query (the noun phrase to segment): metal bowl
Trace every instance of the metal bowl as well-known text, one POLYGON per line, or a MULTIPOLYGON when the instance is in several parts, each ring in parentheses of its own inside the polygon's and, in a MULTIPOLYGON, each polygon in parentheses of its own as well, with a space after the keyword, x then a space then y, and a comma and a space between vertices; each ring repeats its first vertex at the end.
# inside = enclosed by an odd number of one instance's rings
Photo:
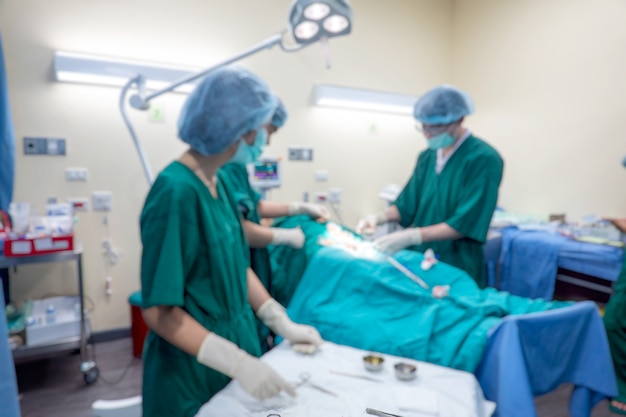
POLYGON ((371 355, 364 356, 363 359, 364 364, 365 368, 369 371, 376 372, 381 371, 383 368, 384 359, 383 357, 378 355, 370 354, 371 355))
POLYGON ((407 381, 414 379, 416 376, 417 367, 412 364, 403 362, 399 362, 394 365, 396 377, 400 380, 407 381))

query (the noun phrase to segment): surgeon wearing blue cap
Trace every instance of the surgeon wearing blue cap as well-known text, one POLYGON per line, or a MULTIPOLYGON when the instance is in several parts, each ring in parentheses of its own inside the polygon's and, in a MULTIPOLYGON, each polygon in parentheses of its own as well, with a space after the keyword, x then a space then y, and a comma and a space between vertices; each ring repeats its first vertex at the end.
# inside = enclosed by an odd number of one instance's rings
POLYGON ((294 387, 258 358, 261 352, 260 343, 256 328, 255 315, 274 332, 294 344, 320 345, 322 340, 314 328, 292 322, 281 305, 270 296, 248 265, 248 249, 232 189, 217 173, 219 168, 229 161, 241 146, 252 145, 258 132, 267 128, 277 104, 275 96, 261 79, 243 68, 227 67, 210 73, 188 97, 179 119, 179 138, 190 148, 160 172, 146 199, 140 221, 143 248, 141 262, 142 312, 150 330, 144 346, 143 416, 195 416, 200 407, 233 378, 249 393, 260 400, 284 391, 293 396, 294 387))
MULTIPOLYGON (((300 228, 275 228, 262 225, 260 220, 295 215, 307 215, 315 219, 325 220, 331 216, 325 207, 316 204, 296 202, 288 203, 262 200, 260 194, 251 186, 246 165, 257 161, 270 141, 271 137, 284 125, 287 119, 287 111, 281 100, 277 98, 277 105, 270 122, 265 129, 258 130, 253 145, 242 144, 229 162, 220 169, 221 178, 229 184, 234 193, 234 199, 243 217, 243 228, 250 247, 250 263, 251 267, 269 293, 280 303, 288 304, 295 286, 292 282, 278 282, 272 279, 272 273, 269 254, 267 247, 271 245, 284 245, 298 249, 304 246, 305 238, 304 234, 300 228)), ((271 341, 267 337, 271 335, 266 326, 260 324, 259 328, 262 350, 268 351, 271 341)), ((299 277, 286 277, 288 278, 299 279, 299 277)))
POLYGON ((443 85, 431 90, 419 98, 414 107, 414 117, 418 123, 418 131, 426 138, 428 149, 420 153, 412 176, 397 199, 386 211, 363 218, 356 227, 359 233, 372 233, 378 225, 393 221, 398 221, 404 230, 383 236, 375 241, 375 245, 384 252, 392 253, 405 248, 423 252, 430 248, 437 254, 440 260, 466 271, 482 287, 486 286, 482 247, 485 242, 491 217, 495 209, 503 171, 503 160, 495 149, 474 135, 463 125, 465 117, 473 113, 474 106, 470 96, 453 86, 443 85))

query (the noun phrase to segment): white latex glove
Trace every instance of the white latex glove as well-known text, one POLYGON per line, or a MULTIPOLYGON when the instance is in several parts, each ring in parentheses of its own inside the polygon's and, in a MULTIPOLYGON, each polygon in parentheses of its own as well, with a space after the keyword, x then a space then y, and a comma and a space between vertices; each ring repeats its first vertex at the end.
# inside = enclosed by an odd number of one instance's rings
POLYGON ((233 343, 224 338, 211 332, 204 340, 197 355, 198 362, 239 381, 244 390, 254 397, 261 400, 277 395, 283 390, 292 397, 296 396, 295 388, 280 376, 270 367, 257 358, 250 355, 233 343))
POLYGON ((256 313, 257 317, 276 334, 281 336, 290 342, 295 350, 301 353, 314 353, 319 345, 323 344, 323 340, 317 330, 311 326, 294 323, 287 315, 285 309, 275 299, 271 298, 263 303, 256 313))
POLYGON ((299 226, 298 228, 271 228, 273 236, 271 243, 273 245, 284 245, 289 246, 296 249, 299 249, 303 247, 305 240, 304 234, 299 226))
POLYGON ((388 222, 388 220, 384 212, 382 212, 377 214, 373 214, 366 216, 359 221, 356 228, 356 233, 370 235, 374 234, 378 225, 384 224, 388 222))
POLYGON ((410 246, 422 244, 422 235, 419 228, 409 228, 400 231, 388 234, 374 241, 374 246, 382 252, 389 253, 394 253, 410 246))
POLYGON ((289 203, 289 216, 298 215, 307 215, 314 219, 321 219, 326 220, 330 218, 330 214, 328 210, 324 207, 318 204, 295 202, 289 203))

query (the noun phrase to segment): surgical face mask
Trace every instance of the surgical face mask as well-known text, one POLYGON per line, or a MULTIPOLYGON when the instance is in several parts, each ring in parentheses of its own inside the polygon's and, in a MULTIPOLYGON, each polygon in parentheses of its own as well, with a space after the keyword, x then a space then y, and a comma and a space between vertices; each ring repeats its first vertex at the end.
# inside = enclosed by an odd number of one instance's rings
POLYGON ((253 145, 248 145, 245 140, 242 139, 236 152, 231 159, 230 162, 246 165, 255 161, 260 157, 267 143, 267 131, 264 127, 260 127, 257 131, 253 145))
POLYGON ((427 140, 428 146, 431 149, 437 149, 446 148, 453 145, 455 141, 455 138, 447 132, 445 132, 438 135, 434 136, 427 140))

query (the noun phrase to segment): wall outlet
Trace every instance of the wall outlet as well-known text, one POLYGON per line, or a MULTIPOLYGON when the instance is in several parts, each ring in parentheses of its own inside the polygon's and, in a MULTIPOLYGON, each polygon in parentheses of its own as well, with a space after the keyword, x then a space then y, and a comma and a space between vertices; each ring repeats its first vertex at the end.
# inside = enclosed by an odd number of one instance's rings
POLYGON ((313 161, 313 147, 309 147, 289 146, 288 149, 288 160, 295 161, 297 160, 302 161, 313 161))
POLYGON ((108 191, 96 191, 92 193, 92 203, 94 211, 111 211, 112 205, 112 193, 108 191))
POLYGON ((67 181, 87 181, 87 174, 88 172, 87 168, 66 168, 65 173, 65 177, 67 181))

